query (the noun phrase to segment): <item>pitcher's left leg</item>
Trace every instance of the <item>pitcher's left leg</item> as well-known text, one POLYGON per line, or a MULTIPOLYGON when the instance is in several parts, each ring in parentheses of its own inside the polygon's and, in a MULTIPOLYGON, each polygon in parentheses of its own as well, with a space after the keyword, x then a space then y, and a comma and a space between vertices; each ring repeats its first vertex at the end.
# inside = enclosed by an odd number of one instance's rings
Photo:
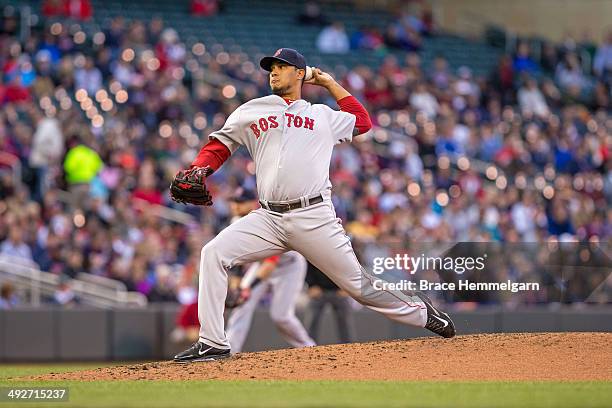
POLYGON ((425 327, 428 318, 426 305, 417 299, 402 294, 379 290, 373 290, 372 286, 373 278, 361 266, 356 257, 349 239, 336 215, 329 199, 322 203, 293 212, 287 230, 287 235, 290 247, 305 256, 307 260, 323 272, 342 289, 359 302, 371 309, 381 313, 391 319, 402 323, 420 327, 425 327))

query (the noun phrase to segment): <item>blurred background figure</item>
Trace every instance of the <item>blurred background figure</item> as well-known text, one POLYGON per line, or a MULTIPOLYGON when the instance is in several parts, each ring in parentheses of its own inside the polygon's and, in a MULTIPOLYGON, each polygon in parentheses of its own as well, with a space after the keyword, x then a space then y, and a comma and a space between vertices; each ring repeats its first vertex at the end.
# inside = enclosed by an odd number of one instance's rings
POLYGON ((597 77, 609 85, 611 84, 612 80, 612 29, 606 35, 605 39, 597 49, 593 65, 593 70, 597 77))
POLYGON ((10 283, 6 282, 0 285, 0 310, 7 310, 12 308, 18 305, 18 301, 16 296, 15 289, 10 283))
POLYGON ((213 16, 218 12, 220 8, 219 4, 220 0, 191 0, 190 10, 191 16, 206 17, 213 16))
POLYGON ((176 319, 176 326, 172 332, 170 337, 173 342, 182 345, 198 341, 200 325, 197 314, 197 302, 195 303, 191 303, 182 307, 176 319))
POLYGON ((22 227, 18 225, 12 225, 9 230, 8 238, 3 241, 0 245, 0 254, 3 255, 8 256, 14 259, 25 263, 29 263, 33 261, 31 248, 26 244, 24 240, 22 227))
POLYGON ((304 5, 302 12, 297 16, 297 21, 303 25, 322 26, 327 24, 327 20, 322 11, 321 7, 319 3, 314 1, 306 1, 304 5))
POLYGON ((340 22, 335 22, 322 30, 317 39, 317 47, 320 52, 326 54, 343 54, 349 52, 350 46, 349 38, 345 30, 344 25, 340 22))
POLYGON ((308 306, 311 316, 311 320, 309 328, 309 333, 316 343, 320 341, 320 324, 327 305, 329 305, 333 311, 337 332, 338 339, 340 343, 350 343, 354 337, 354 330, 351 311, 350 297, 336 286, 330 279, 310 263, 308 263, 306 282, 308 285, 308 291, 309 301, 308 306))

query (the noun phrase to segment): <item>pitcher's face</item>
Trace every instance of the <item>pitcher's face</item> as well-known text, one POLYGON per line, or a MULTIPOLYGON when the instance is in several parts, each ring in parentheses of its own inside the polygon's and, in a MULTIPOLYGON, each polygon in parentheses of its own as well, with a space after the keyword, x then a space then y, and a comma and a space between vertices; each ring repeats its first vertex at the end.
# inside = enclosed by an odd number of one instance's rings
POLYGON ((305 74, 305 70, 296 67, 279 61, 272 62, 269 80, 272 92, 277 95, 284 95, 289 93, 295 87, 300 87, 305 74))

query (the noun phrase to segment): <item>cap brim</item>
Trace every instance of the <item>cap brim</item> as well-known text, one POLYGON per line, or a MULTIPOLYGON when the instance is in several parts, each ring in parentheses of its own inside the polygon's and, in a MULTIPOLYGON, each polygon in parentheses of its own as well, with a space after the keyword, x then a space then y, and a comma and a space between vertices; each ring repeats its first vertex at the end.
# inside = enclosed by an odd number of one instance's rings
POLYGON ((228 201, 238 203, 243 203, 253 201, 255 200, 255 198, 241 197, 233 197, 228 201))
POLYGON ((299 67, 284 59, 276 57, 272 57, 268 56, 263 58, 260 61, 260 67, 267 71, 271 72, 271 67, 272 63, 276 61, 285 63, 292 66, 296 66, 297 68, 304 69, 299 67))

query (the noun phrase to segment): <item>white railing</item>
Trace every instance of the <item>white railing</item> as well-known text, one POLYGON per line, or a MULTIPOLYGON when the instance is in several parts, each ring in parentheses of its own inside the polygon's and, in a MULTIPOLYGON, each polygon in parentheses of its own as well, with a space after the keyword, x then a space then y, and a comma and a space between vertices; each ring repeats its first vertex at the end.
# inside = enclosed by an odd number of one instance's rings
MULTIPOLYGON (((117 281, 103 277, 84 274, 79 274, 76 279, 71 279, 65 282, 74 293, 81 304, 102 308, 125 307, 144 307, 148 304, 146 297, 138 292, 130 292, 126 290, 125 285, 117 281)), ((35 263, 10 256, 0 255, 0 282, 4 281, 9 282, 18 289, 29 293, 30 303, 34 306, 41 305, 43 296, 52 298, 62 283, 61 279, 58 275, 41 271, 35 263)))

